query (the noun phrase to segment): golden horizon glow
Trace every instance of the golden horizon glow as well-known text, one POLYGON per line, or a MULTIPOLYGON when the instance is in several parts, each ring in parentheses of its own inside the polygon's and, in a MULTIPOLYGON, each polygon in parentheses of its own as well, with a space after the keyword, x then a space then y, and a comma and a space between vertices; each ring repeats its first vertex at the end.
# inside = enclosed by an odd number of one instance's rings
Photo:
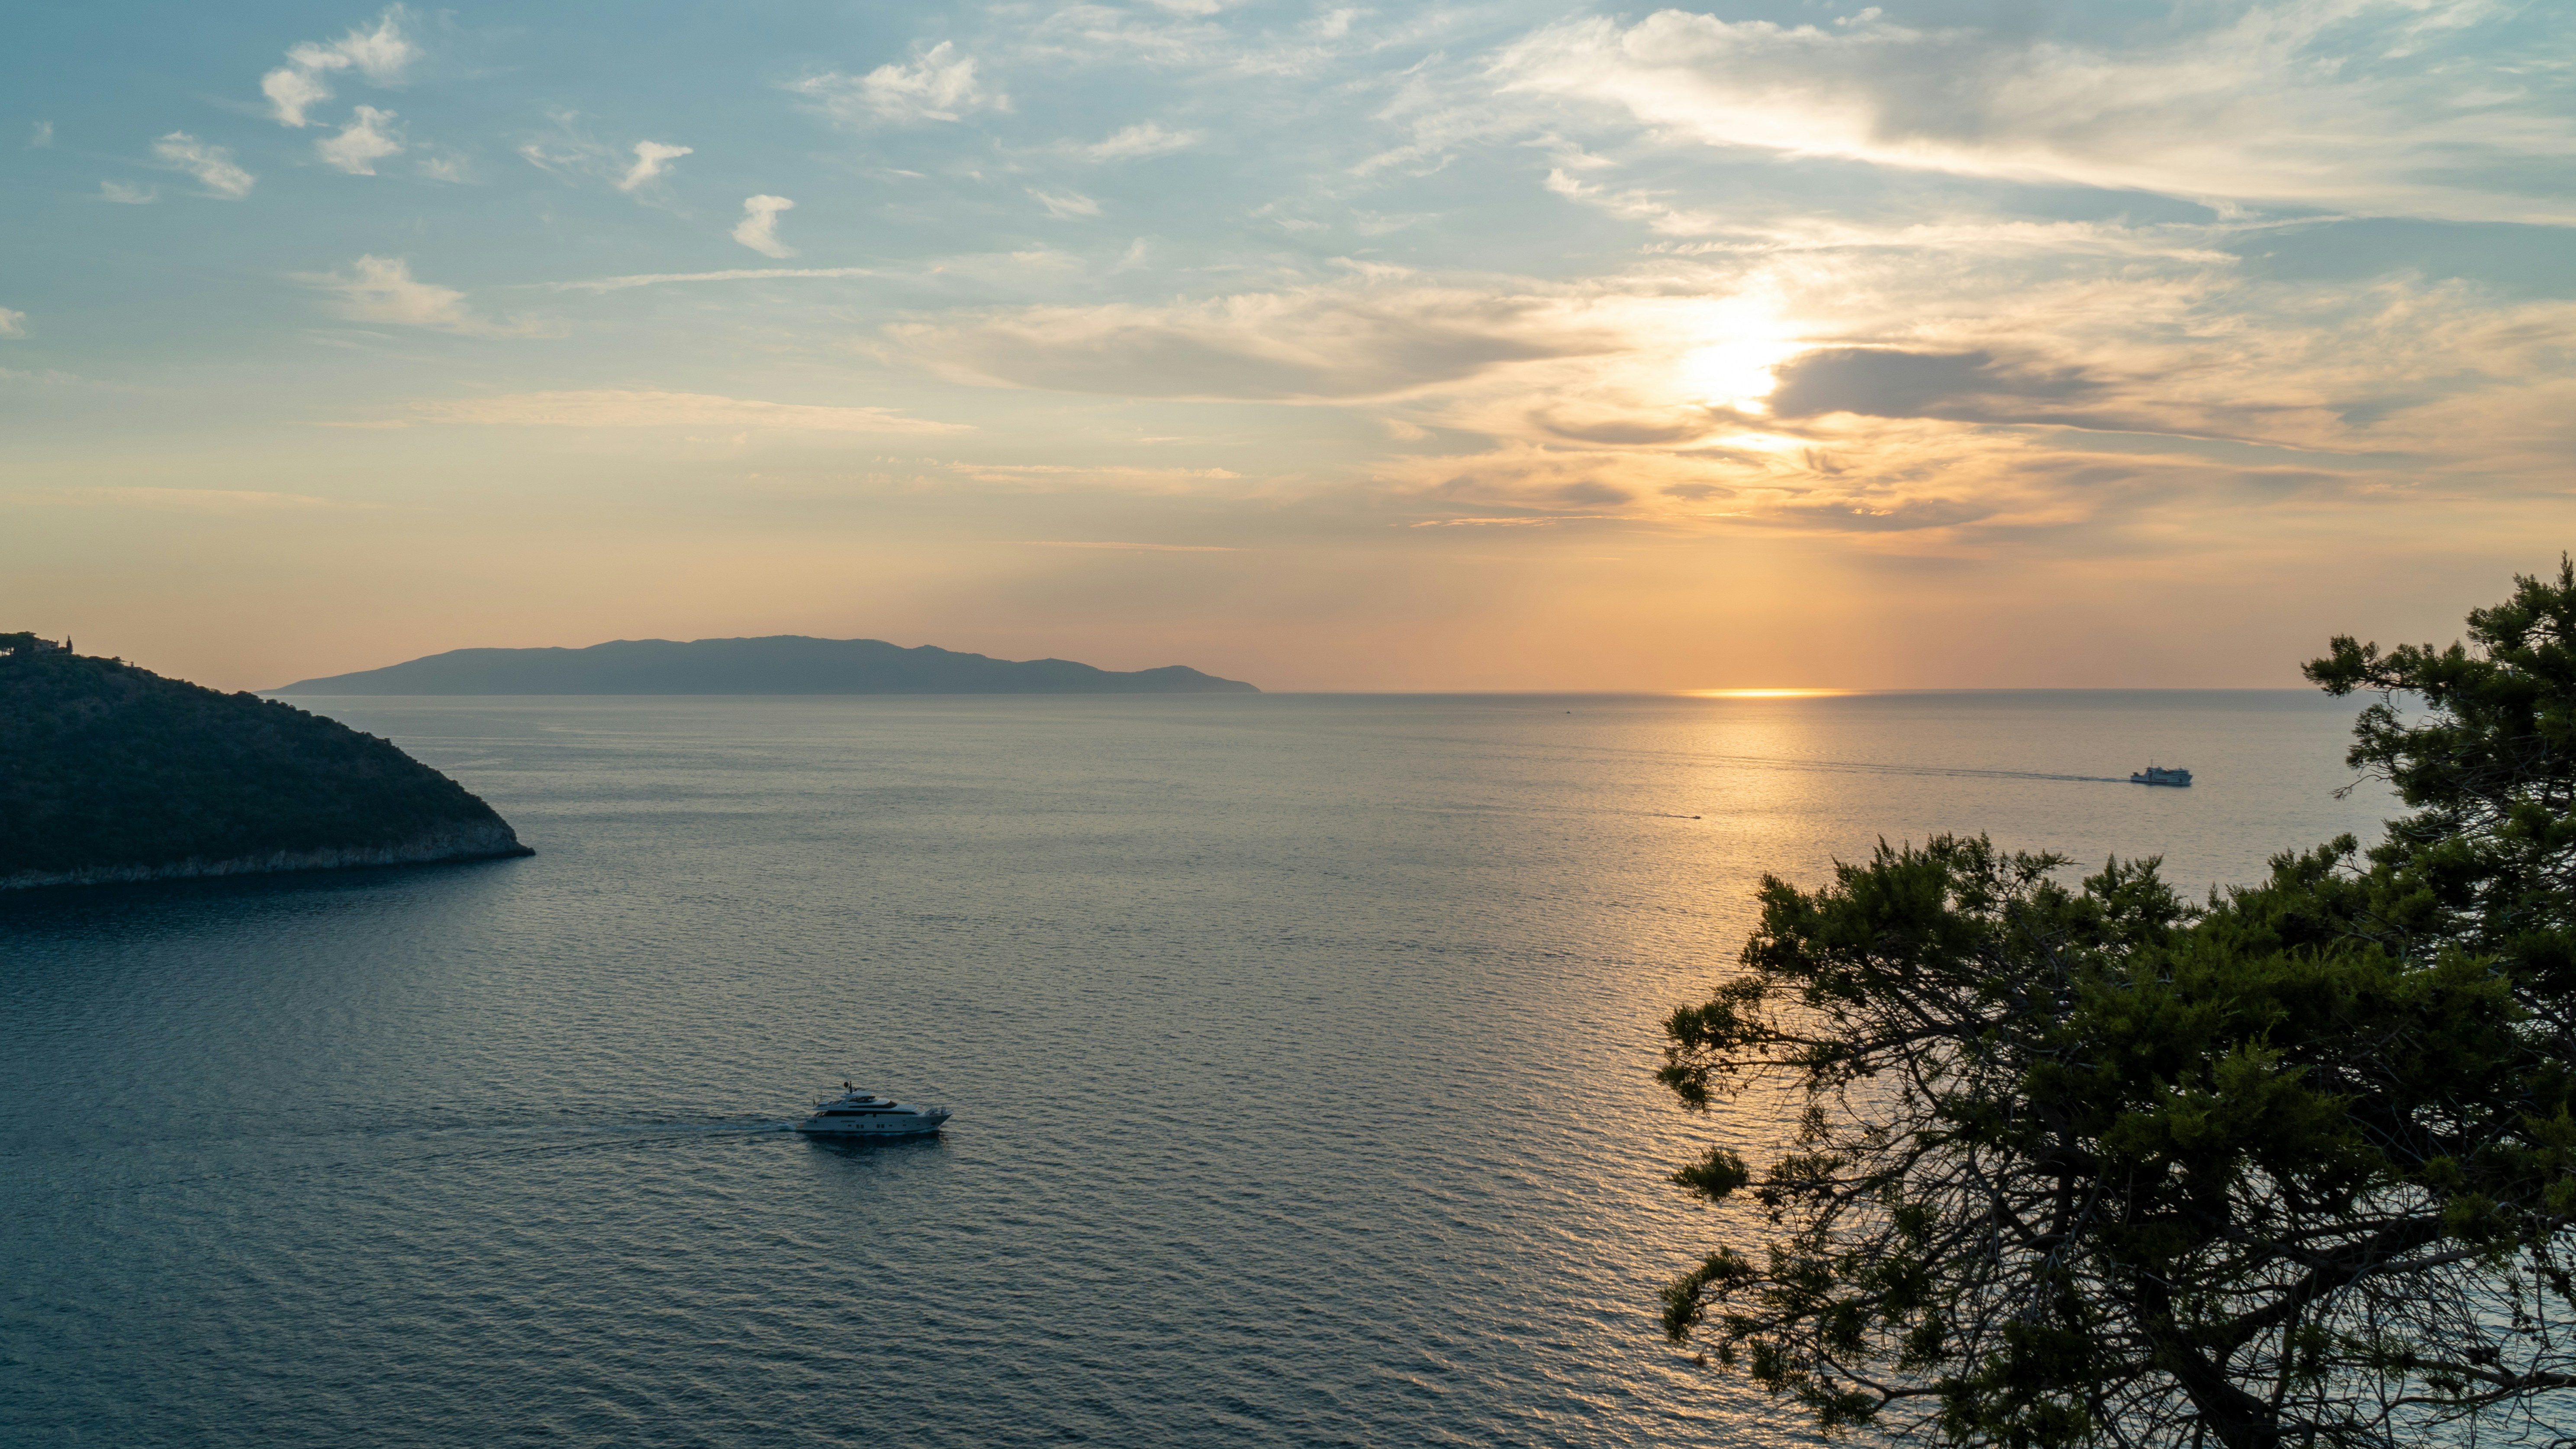
POLYGON ((1856 689, 1821 687, 1781 687, 1777 688, 1730 688, 1677 691, 1682 697, 1716 699, 1784 699, 1846 696, 1868 692, 1856 689))

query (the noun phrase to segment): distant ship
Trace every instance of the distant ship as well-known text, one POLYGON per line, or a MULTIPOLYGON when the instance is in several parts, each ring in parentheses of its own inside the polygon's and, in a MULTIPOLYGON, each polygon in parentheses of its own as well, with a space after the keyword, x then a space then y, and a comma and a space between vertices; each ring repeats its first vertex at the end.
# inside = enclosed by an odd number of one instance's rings
POLYGON ((2131 783, 2166 786, 2187 787, 2192 784, 2192 773, 2186 769, 2170 769, 2151 765, 2145 771, 2132 774, 2129 778, 2131 783))
POLYGON ((905 1105, 870 1092, 852 1088, 846 1082, 843 1096, 817 1102, 815 1113, 798 1124, 794 1130, 811 1135, 844 1136, 911 1136, 936 1132, 952 1114, 948 1108, 905 1105))

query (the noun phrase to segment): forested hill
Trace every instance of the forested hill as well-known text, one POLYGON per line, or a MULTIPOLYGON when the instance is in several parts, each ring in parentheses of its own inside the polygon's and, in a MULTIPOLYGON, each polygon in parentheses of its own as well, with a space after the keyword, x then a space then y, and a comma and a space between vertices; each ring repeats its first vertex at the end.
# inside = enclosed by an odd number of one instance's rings
POLYGON ((1257 693, 1255 686, 1176 665, 1123 673, 1065 660, 1010 661, 927 646, 905 648, 877 640, 771 636, 754 638, 618 641, 582 648, 462 649, 373 670, 299 681, 271 693, 352 695, 697 694, 862 694, 1257 693))
POLYGON ((282 703, 216 691, 22 634, 0 634, 0 888, 526 855, 510 826, 482 800, 386 741, 282 703))

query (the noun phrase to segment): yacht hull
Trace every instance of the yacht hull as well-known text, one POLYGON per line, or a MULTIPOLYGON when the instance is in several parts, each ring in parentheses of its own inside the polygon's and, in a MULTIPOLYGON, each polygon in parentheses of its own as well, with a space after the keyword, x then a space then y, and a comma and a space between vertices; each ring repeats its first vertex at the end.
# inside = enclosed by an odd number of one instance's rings
POLYGON ((804 1135, 840 1138, 886 1138, 931 1135, 939 1130, 952 1114, 948 1107, 907 1105, 876 1093, 857 1089, 844 1082, 844 1096, 814 1102, 815 1111, 792 1129, 804 1135))
POLYGON ((915 1119, 903 1124, 889 1123, 852 1126, 837 1122, 823 1123, 809 1120, 798 1124, 793 1130, 804 1135, 830 1137, 898 1137, 931 1135, 939 1131, 944 1124, 944 1120, 915 1119))

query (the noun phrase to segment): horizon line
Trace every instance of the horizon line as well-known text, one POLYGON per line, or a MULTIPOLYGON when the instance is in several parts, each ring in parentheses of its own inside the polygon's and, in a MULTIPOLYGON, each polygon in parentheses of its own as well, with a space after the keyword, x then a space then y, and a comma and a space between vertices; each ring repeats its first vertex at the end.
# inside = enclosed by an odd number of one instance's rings
MULTIPOLYGON (((909 698, 1004 698, 1227 699, 1302 697, 1686 699, 1772 701, 1907 695, 1978 694, 2179 693, 2272 693, 2328 696, 2316 686, 2256 685, 1947 685, 1943 686, 1672 689, 1463 688, 1459 689, 1257 688, 1256 692, 1079 690, 1057 691, 750 691, 513 693, 497 694, 327 694, 301 691, 293 697, 387 699, 683 699, 706 698, 836 699, 909 698)), ((263 696, 286 694, 282 687, 250 691, 263 696)))

